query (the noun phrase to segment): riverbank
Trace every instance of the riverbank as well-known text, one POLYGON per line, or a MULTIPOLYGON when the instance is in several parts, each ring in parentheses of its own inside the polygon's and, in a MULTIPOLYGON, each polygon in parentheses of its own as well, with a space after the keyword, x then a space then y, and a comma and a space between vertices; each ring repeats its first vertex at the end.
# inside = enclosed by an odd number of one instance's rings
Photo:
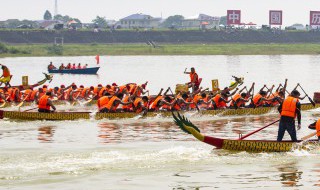
POLYGON ((0 57, 26 57, 49 56, 90 56, 98 54, 103 55, 277 55, 308 54, 320 54, 320 44, 312 44, 308 43, 304 44, 237 44, 231 43, 233 44, 158 44, 156 48, 153 47, 146 44, 65 44, 62 48, 58 48, 58 52, 53 50, 52 45, 44 44, 31 44, 8 45, 8 48, 18 49, 17 53, 11 52, 0 54, 0 57))

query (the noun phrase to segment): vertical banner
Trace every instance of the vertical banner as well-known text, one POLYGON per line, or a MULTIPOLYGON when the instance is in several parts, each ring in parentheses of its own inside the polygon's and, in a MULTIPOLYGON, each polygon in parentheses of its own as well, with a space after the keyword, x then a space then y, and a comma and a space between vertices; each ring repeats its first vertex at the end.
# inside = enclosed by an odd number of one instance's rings
POLYGON ((95 60, 96 58, 96 63, 99 64, 100 62, 100 55, 98 55, 100 54, 96 55, 95 60))
POLYGON ((320 24, 320 11, 310 11, 310 26, 315 26, 313 25, 319 26, 320 24))
POLYGON ((215 92, 219 90, 219 84, 218 79, 214 79, 213 81, 212 79, 212 91, 215 92))
POLYGON ((22 85, 24 86, 28 86, 28 76, 22 76, 22 85))
POLYGON ((270 10, 269 13, 269 25, 282 25, 282 11, 280 10, 270 10))
POLYGON ((227 10, 227 25, 240 25, 241 21, 241 10, 227 10))

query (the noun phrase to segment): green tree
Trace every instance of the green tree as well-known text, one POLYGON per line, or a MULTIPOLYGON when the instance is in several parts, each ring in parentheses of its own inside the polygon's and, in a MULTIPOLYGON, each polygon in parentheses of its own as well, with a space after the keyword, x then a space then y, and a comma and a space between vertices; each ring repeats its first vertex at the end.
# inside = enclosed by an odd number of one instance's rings
POLYGON ((182 20, 183 22, 184 18, 182 15, 173 15, 175 16, 170 16, 164 21, 162 25, 164 26, 162 27, 178 27, 182 25, 182 20))
POLYGON ((105 17, 102 17, 98 16, 93 20, 92 21, 93 23, 97 25, 98 25, 98 27, 102 28, 106 28, 107 26, 107 22, 105 17))
POLYGON ((52 20, 52 15, 47 9, 46 11, 43 18, 45 19, 43 20, 52 20))
POLYGON ((54 16, 54 20, 64 21, 63 20, 63 16, 60 14, 58 14, 54 16))
POLYGON ((77 18, 72 19, 79 23, 83 23, 77 18))

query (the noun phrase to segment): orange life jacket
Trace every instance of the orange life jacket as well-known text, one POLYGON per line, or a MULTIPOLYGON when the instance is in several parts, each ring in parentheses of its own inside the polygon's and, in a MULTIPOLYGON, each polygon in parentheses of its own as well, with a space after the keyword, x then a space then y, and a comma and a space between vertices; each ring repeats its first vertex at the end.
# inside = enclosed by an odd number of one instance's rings
POLYGON ((22 94, 20 90, 18 88, 14 88, 11 94, 10 100, 12 101, 19 102, 21 101, 22 94), (16 98, 16 94, 18 91, 18 98, 16 98))
POLYGON ((3 69, 3 77, 10 77, 11 74, 10 73, 9 69, 6 67, 3 69))
POLYGON ((136 89, 137 85, 135 84, 129 84, 130 88, 130 94, 133 95, 133 94, 136 89))
MULTIPOLYGON (((2 94, 4 97, 5 94, 3 90, 1 88, 0 90, 0 94, 2 94)), ((0 95, 0 101, 2 104, 4 101, 1 97, 0 95)))
POLYGON ((47 93, 45 92, 39 92, 38 96, 38 100, 39 99, 47 93))
POLYGON ((86 92, 91 88, 84 88, 81 92, 80 96, 81 98, 85 98, 86 94, 86 92))
POLYGON ((158 110, 159 110, 160 107, 157 105, 160 100, 162 100, 163 96, 158 96, 154 101, 151 106, 151 109, 158 110))
POLYGON ((296 117, 296 106, 297 102, 298 102, 300 101, 296 98, 289 96, 288 96, 284 101, 282 105, 281 117, 282 116, 286 116, 294 118, 296 117))
MULTIPOLYGON (((171 110, 171 106, 164 104, 161 106, 162 109, 171 110)), ((170 103, 172 102, 167 102, 170 103)))
POLYGON ((38 108, 41 109, 50 110, 50 105, 48 105, 48 101, 49 97, 48 95, 44 95, 39 99, 39 103, 38 108))
POLYGON ((195 104, 191 104, 188 106, 192 109, 195 109, 197 104, 198 104, 199 100, 203 97, 200 96, 202 95, 196 94, 193 98, 192 102, 195 104))
POLYGON ((224 101, 220 101, 221 95, 222 94, 217 94, 213 99, 218 109, 219 108, 223 108, 227 107, 227 105, 224 101))
POLYGON ((109 102, 110 99, 108 98, 110 97, 104 96, 100 98, 99 98, 97 102, 98 109, 101 110, 105 108, 107 108, 107 106, 109 102))
MULTIPOLYGON (((70 100, 70 93, 72 92, 72 88, 70 87, 66 92, 64 95, 64 99, 66 100, 70 100)), ((71 96, 74 96, 74 92, 73 95, 71 96)))
POLYGON ((34 101, 35 99, 36 93, 37 95, 38 90, 33 90, 30 96, 30 101, 34 101))
POLYGON ((111 108, 112 107, 113 107, 112 111, 115 111, 117 108, 119 104, 116 104, 114 105, 115 100, 116 101, 120 101, 120 100, 117 96, 113 96, 108 103, 106 107, 109 111, 111 108))
POLYGON ((316 128, 317 136, 320 137, 320 118, 316 123, 316 128))
MULTIPOLYGON (((279 97, 279 96, 278 92, 276 92, 270 95, 270 99, 275 99, 273 98, 279 97)), ((273 101, 269 100, 271 101, 268 101, 269 104, 275 106, 279 104, 279 102, 275 100, 273 101)))
POLYGON ((119 89, 119 93, 123 93, 124 89, 126 89, 126 85, 122 85, 124 86, 120 86, 119 89))
MULTIPOLYGON (((173 107, 174 107, 174 109, 178 111, 182 109, 180 108, 183 107, 183 103, 180 103, 176 102, 173 107)), ((182 98, 179 94, 176 98, 179 100, 179 99, 183 99, 182 98)))
POLYGON ((142 105, 144 105, 143 100, 140 98, 136 98, 133 104, 136 110, 136 113, 141 113, 143 109, 142 108, 141 106, 138 108, 139 103, 141 102, 142 105))
MULTIPOLYGON (((132 108, 132 104, 128 104, 130 105, 123 105, 123 107, 121 108, 128 110, 130 110, 132 108)), ((129 96, 125 96, 125 99, 124 97, 123 102, 127 103, 128 101, 129 103, 129 96)))
POLYGON ((258 93, 259 94, 256 94, 253 98, 253 102, 256 107, 261 106, 264 104, 264 101, 260 101, 260 100, 262 97, 262 95, 258 93))
POLYGON ((199 81, 197 73, 196 72, 194 73, 190 73, 190 82, 193 82, 195 78, 195 84, 199 84, 199 81))
POLYGON ((30 97, 32 93, 32 90, 31 89, 26 89, 28 90, 25 90, 23 99, 24 97, 25 101, 29 102, 30 101, 30 97))

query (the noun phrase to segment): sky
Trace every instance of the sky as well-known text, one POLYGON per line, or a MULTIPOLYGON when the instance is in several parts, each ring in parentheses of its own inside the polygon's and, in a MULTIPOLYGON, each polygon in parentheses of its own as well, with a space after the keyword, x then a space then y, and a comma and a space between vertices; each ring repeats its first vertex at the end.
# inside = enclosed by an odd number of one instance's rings
MULTIPOLYGON (((227 10, 241 10, 241 22, 253 22, 259 25, 264 24, 268 24, 269 15, 269 10, 283 10, 283 25, 288 26, 296 23, 309 24, 309 11, 320 11, 320 0, 88 0, 58 0, 58 13, 64 15, 68 15, 75 18, 79 18, 83 22, 91 22, 97 15, 107 17, 105 19, 118 20, 131 14, 140 13, 148 14, 154 17, 161 17, 166 18, 169 16, 178 14, 187 17, 192 17, 201 13, 213 16, 222 16, 226 15, 227 10)), ((0 0, 0 21, 11 19, 42 20, 45 10, 49 10, 53 15, 54 11, 54 0, 0 0)))

